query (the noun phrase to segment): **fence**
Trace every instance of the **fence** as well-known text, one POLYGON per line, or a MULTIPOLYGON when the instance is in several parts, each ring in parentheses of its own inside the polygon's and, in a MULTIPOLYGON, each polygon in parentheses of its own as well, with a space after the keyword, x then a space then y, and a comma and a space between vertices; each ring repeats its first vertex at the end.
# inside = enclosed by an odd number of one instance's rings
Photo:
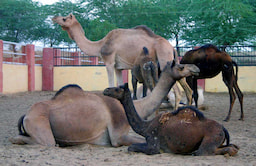
POLYGON ((79 50, 78 47, 67 47, 65 48, 55 48, 53 49, 54 53, 54 66, 103 66, 105 65, 102 59, 103 58, 101 58, 97 56, 88 56, 84 55, 84 53, 79 50))
MULTIPOLYGON (((25 45, 18 43, 13 42, 3 41, 3 63, 8 64, 26 64, 27 60, 26 59, 27 56, 26 51, 26 45, 25 45)), ((35 47, 35 56, 34 54, 35 60, 35 64, 37 65, 41 65, 42 63, 42 52, 43 48, 39 47, 35 47)))

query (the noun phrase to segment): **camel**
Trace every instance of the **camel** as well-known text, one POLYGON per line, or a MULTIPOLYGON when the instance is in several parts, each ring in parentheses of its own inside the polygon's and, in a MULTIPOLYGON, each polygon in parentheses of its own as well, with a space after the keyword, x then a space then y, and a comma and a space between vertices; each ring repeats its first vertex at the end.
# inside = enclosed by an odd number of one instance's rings
POLYGON ((142 136, 146 138, 146 143, 139 143, 130 145, 127 151, 140 152, 150 155, 159 154, 161 149, 164 152, 182 154, 207 155, 223 155, 228 154, 231 156, 235 155, 239 149, 236 145, 229 143, 229 133, 222 125, 213 120, 206 118, 199 110, 192 106, 182 107, 175 111, 161 114, 148 121, 143 120, 138 114, 134 106, 127 83, 124 85, 116 88, 114 87, 105 89, 104 94, 117 99, 121 102, 125 110, 128 121, 134 131, 142 136), (227 144, 223 146, 225 139, 227 144))
MULTIPOLYGON (((60 16, 56 16, 52 18, 52 22, 59 24, 63 30, 67 31, 70 38, 75 41, 78 46, 86 55, 91 56, 101 56, 106 66, 108 78, 109 87, 114 87, 114 73, 115 71, 118 85, 123 85, 122 73, 121 71, 125 69, 132 69, 136 58, 140 54, 143 47, 148 47, 149 56, 153 59, 158 61, 160 66, 160 70, 162 70, 168 61, 175 59, 178 63, 178 58, 175 58, 173 52, 175 52, 174 48, 167 40, 162 37, 155 34, 151 29, 147 27, 142 25, 129 29, 115 29, 111 31, 102 39, 98 41, 91 41, 86 38, 84 34, 84 30, 73 14, 69 14, 68 16, 64 17, 60 16)), ((180 79, 179 82, 184 90, 189 104, 193 103, 192 102, 192 91, 184 79, 180 79)), ((181 98, 181 95, 178 90, 179 89, 176 84, 173 88, 175 93, 176 101, 177 106, 181 98)))
POLYGON ((202 79, 215 77, 217 75, 221 72, 222 72, 223 81, 228 88, 229 93, 230 97, 230 105, 228 114, 224 121, 229 121, 234 102, 235 102, 236 97, 233 89, 235 89, 235 91, 238 96, 240 104, 241 110, 240 120, 244 120, 243 105, 243 94, 240 89, 237 83, 237 79, 238 67, 237 65, 225 51, 221 51, 215 46, 211 44, 207 44, 199 48, 191 50, 185 53, 185 54, 181 60, 180 63, 185 64, 194 64, 199 67, 200 71, 200 72, 199 76, 187 77, 187 81, 189 85, 193 90, 193 97, 195 101, 196 107, 197 105, 198 96, 197 89, 197 79, 202 79), (236 73, 234 72, 233 65, 236 67, 236 73))
MULTIPOLYGON (((46 146, 56 146, 54 145, 64 146, 84 144, 106 145, 116 147, 124 145, 129 145, 133 143, 141 143, 146 141, 142 138, 128 135, 130 130, 130 126, 127 120, 123 107, 119 101, 113 98, 99 94, 83 91, 78 85, 67 85, 58 91, 52 99, 45 101, 38 102, 31 107, 26 114, 19 119, 18 123, 19 135, 8 139, 15 144, 38 144, 46 146)), ((151 94, 140 100, 135 100, 135 106, 142 118, 146 118, 152 114, 160 105, 163 99, 175 82, 176 79, 180 79, 184 77, 193 75, 199 73, 199 69, 194 65, 175 65, 175 68, 171 68, 168 62, 158 83, 151 94), (172 78, 173 69, 177 70, 178 77, 172 78)))
POLYGON ((157 75, 158 77, 158 67, 156 63, 153 59, 149 57, 147 48, 143 46, 143 50, 141 54, 136 59, 133 67, 131 71, 132 75, 132 79, 133 91, 134 91, 133 95, 133 99, 136 100, 137 98, 137 93, 136 95, 137 89, 137 82, 142 83, 143 85, 143 97, 145 97, 147 93, 147 89, 151 89, 149 90, 152 91, 156 84, 158 80, 157 75))

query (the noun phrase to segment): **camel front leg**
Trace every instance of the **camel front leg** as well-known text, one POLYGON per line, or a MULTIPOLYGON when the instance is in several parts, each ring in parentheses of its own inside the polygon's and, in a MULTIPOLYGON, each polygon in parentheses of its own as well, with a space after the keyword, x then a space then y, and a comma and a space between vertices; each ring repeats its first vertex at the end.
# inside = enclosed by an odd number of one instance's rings
POLYGON ((182 98, 180 90, 177 84, 175 83, 173 87, 175 98, 175 107, 174 108, 175 110, 178 109, 179 104, 181 100, 181 96, 182 98))
POLYGON ((106 66, 108 78, 109 87, 114 87, 115 86, 114 79, 114 72, 115 68, 114 70, 114 64, 106 64, 106 66))
POLYGON ((187 105, 191 105, 192 103, 192 90, 187 83, 185 78, 183 78, 178 81, 184 90, 185 93, 187 98, 187 105))
POLYGON ((118 86, 125 84, 123 83, 122 70, 118 69, 115 69, 115 70, 117 81, 118 86))

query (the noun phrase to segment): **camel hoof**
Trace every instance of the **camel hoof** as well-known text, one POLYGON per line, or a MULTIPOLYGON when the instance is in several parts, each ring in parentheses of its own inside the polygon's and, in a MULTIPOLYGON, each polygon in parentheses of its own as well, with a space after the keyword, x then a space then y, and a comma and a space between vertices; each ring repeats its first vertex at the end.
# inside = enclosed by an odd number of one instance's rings
POLYGON ((225 118, 224 122, 225 121, 226 122, 228 122, 230 118, 229 117, 225 118))
POLYGON ((244 121, 244 118, 242 117, 240 118, 239 119, 239 120, 244 121))

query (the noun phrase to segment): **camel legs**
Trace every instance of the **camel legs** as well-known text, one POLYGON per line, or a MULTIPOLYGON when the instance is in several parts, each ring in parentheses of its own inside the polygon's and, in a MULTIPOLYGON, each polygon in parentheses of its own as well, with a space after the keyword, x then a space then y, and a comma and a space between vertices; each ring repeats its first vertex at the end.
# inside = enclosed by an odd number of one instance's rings
POLYGON ((150 136, 146 137, 146 139, 147 143, 143 143, 133 144, 130 146, 129 145, 128 151, 137 152, 141 152, 149 155, 158 154, 160 153, 160 140, 159 142, 158 137, 154 136, 150 136))
POLYGON ((192 103, 192 90, 187 83, 185 78, 183 78, 178 81, 184 90, 187 98, 187 105, 191 105, 192 103))
POLYGON ((31 138, 31 137, 20 135, 16 136, 11 138, 9 138, 9 141, 13 144, 17 144, 21 145, 28 144, 33 145, 31 144, 36 144, 36 141, 31 138))
POLYGON ((174 108, 175 110, 178 109, 179 104, 181 100, 181 96, 182 98, 180 90, 177 84, 175 83, 173 87, 175 98, 175 104, 174 108))
POLYGON ((238 86, 237 81, 234 81, 234 86, 236 93, 238 96, 240 104, 241 112, 240 119, 238 120, 244 120, 243 104, 243 94, 238 86))
POLYGON ((114 79, 114 72, 115 68, 114 70, 114 64, 106 64, 106 66, 108 78, 109 87, 114 87, 115 86, 114 79))
POLYGON ((225 84, 228 88, 229 93, 230 97, 230 105, 229 112, 226 118, 225 117, 225 121, 229 121, 233 106, 236 98, 233 88, 234 88, 238 96, 241 108, 241 112, 240 119, 238 120, 243 120, 244 116, 243 111, 243 95, 241 91, 238 86, 236 78, 235 78, 233 70, 227 70, 229 69, 222 71, 223 80, 225 84))
POLYGON ((36 143, 47 146, 55 146, 56 143, 53 135, 48 117, 40 116, 29 116, 24 118, 24 126, 27 132, 33 140, 35 140, 36 143))
MULTIPOLYGON (((132 79, 133 93, 133 100, 137 100, 137 84, 138 80, 135 78, 136 77, 132 75, 132 79)), ((144 89, 144 86, 143 87, 144 89)))
POLYGON ((229 154, 231 156, 235 155, 238 151, 239 149, 236 145, 232 144, 228 145, 230 146, 225 146, 217 148, 215 152, 216 155, 222 155, 229 154))
POLYGON ((115 72, 118 86, 123 85, 123 79, 122 74, 122 70, 118 69, 115 69, 115 72))

